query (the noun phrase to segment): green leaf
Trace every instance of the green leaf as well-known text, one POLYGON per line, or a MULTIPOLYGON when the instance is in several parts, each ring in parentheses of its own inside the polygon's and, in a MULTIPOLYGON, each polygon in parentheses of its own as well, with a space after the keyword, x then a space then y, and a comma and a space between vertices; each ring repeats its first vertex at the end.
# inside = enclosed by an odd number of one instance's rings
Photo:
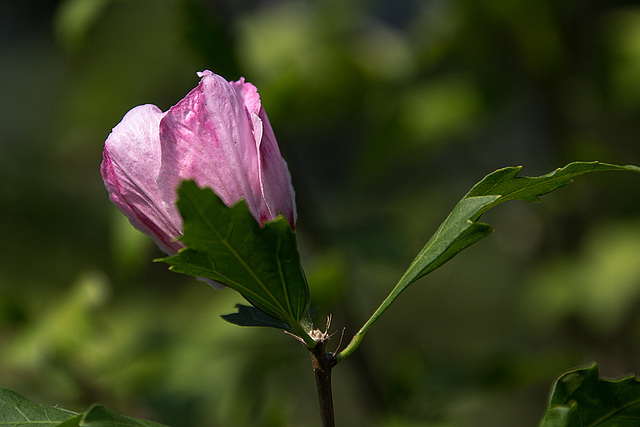
POLYGON ((94 405, 81 414, 55 407, 47 407, 33 402, 10 390, 0 388, 0 427, 40 426, 51 427, 160 427, 163 425, 135 418, 116 413, 101 405, 94 405))
POLYGON ((113 426, 122 427, 159 427, 163 425, 149 421, 138 419, 117 413, 109 409, 102 405, 96 404, 91 407, 83 414, 78 426, 87 427, 109 427, 113 426))
POLYGON ((295 235, 286 219, 281 216, 261 228, 242 201, 229 208, 209 188, 201 189, 192 181, 184 181, 179 188, 177 205, 183 218, 184 234, 181 240, 187 247, 174 256, 161 260, 170 264, 173 271, 213 280, 236 290, 255 306, 270 316, 289 324, 296 333, 305 335, 300 323, 308 316, 309 289, 299 261, 295 235))
POLYGON ((463 198, 414 260, 398 284, 402 289, 439 267, 463 249, 489 235, 492 230, 488 225, 477 222, 481 215, 489 209, 507 200, 519 200, 531 202, 540 202, 539 197, 571 183, 574 177, 596 171, 623 170, 640 172, 640 168, 636 166, 621 166, 597 162, 575 162, 548 174, 537 177, 520 177, 516 176, 523 167, 509 167, 498 170, 488 175, 471 189, 463 198))
POLYGON ((563 374, 554 384, 551 391, 546 412, 539 427, 619 427, 640 425, 640 378, 631 376, 617 380, 600 379, 597 367, 594 363, 591 367, 577 369, 563 374))
POLYGON ((238 304, 235 306, 239 312, 220 316, 227 322, 240 326, 251 326, 270 327, 280 329, 291 330, 290 326, 254 307, 238 304))
POLYGON ((49 426, 57 426, 62 422, 77 415, 76 413, 62 409, 43 406, 30 401, 17 393, 6 389, 0 389, 0 426, 23 426, 36 425, 48 427, 49 426))
POLYGON ((574 177, 596 171, 619 170, 640 172, 640 168, 636 166, 621 166, 597 162, 575 162, 548 174, 537 177, 517 177, 521 167, 509 167, 498 170, 488 175, 474 186, 460 201, 413 261, 389 295, 371 317, 354 337, 349 345, 337 356, 339 361, 350 355, 359 345, 365 333, 380 316, 408 286, 453 258, 456 254, 490 234, 493 230, 489 225, 477 222, 483 213, 489 209, 503 202, 516 199, 531 202, 539 202, 539 196, 547 194, 572 182, 574 177))
POLYGON ((482 196, 466 198, 461 200, 414 260, 400 282, 405 285, 397 291, 402 292, 406 286, 429 273, 444 264, 462 250, 490 234, 494 230, 489 225, 471 221, 471 218, 481 210, 494 203, 498 200, 499 196, 495 195, 482 196))

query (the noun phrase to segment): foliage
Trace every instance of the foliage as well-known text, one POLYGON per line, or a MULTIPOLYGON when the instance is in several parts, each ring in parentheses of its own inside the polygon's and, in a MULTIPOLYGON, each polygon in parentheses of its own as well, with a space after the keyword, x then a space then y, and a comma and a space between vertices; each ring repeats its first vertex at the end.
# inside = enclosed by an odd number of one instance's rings
POLYGON ((159 424, 126 416, 116 413, 101 405, 93 405, 83 413, 77 413, 54 407, 47 407, 37 404, 10 390, 0 389, 0 426, 7 426, 18 427, 37 426, 52 427, 56 426, 63 427, 108 427, 112 426, 129 427, 162 427, 159 424))
MULTIPOLYGON (((537 175, 574 160, 598 159, 617 164, 640 164, 639 10, 631 2, 594 0, 582 2, 456 0, 377 2, 314 1, 214 2, 207 0, 61 1, 36 4, 28 0, 2 4, 0 40, 0 221, 2 232, 0 280, 0 386, 15 389, 39 402, 53 402, 67 408, 85 408, 97 400, 117 411, 177 426, 303 425, 316 410, 308 363, 295 342, 277 331, 239 330, 218 317, 247 302, 229 290, 218 292, 148 261, 162 255, 110 205, 96 169, 104 140, 125 111, 148 101, 166 109, 194 86, 194 70, 214 69, 231 79, 243 76, 257 85, 293 177, 299 211, 297 233, 313 304, 319 306, 319 324, 330 311, 336 331, 346 326, 345 339, 370 315, 471 182, 504 165, 523 165, 528 174, 537 175)), ((561 371, 596 359, 605 377, 640 371, 637 357, 639 274, 636 262, 640 253, 633 239, 640 230, 640 184, 622 173, 578 180, 570 191, 552 193, 541 207, 509 202, 482 217, 498 231, 428 277, 428 284, 412 285, 364 343, 372 358, 339 365, 334 379, 337 416, 346 425, 521 425, 523 420, 537 421, 551 381, 561 371)))
POLYGON ((283 330, 291 330, 291 327, 287 324, 280 321, 272 317, 260 310, 254 307, 241 304, 236 305, 237 312, 221 316, 222 318, 230 323, 240 326, 255 326, 270 327, 283 330))
POLYGON ((635 426, 640 422, 640 378, 631 375, 617 380, 600 379, 597 365, 593 363, 590 367, 573 370, 562 375, 555 383, 552 388, 548 403, 547 411, 539 427, 594 427, 635 426))
POLYGON ((371 326, 408 286, 441 266, 461 251, 490 234, 493 230, 489 225, 478 222, 483 213, 502 202, 510 200, 519 200, 538 203, 540 197, 573 182, 573 178, 590 172, 615 170, 640 172, 640 167, 631 165, 621 166, 597 162, 575 162, 547 174, 537 177, 517 177, 521 167, 509 167, 498 170, 488 175, 474 186, 460 201, 416 257, 387 298, 373 315, 355 336, 350 345, 337 355, 339 361, 351 354, 358 346, 364 335, 371 326))
POLYGON ((308 323, 309 292, 296 247, 296 238, 287 219, 282 216, 260 227, 242 200, 229 209, 209 188, 201 189, 192 181, 185 181, 178 189, 179 198, 177 204, 183 218, 184 236, 180 239, 188 248, 165 260, 173 271, 210 279, 234 289, 254 305, 268 315, 285 323, 289 329, 303 337, 307 335, 302 326, 302 322, 308 323))

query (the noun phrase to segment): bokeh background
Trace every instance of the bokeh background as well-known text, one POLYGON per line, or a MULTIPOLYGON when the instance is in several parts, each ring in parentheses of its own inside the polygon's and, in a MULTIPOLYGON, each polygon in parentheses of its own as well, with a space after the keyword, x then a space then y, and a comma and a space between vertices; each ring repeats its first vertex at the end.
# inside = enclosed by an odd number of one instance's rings
MULTIPOLYGON (((219 319, 242 300, 230 290, 220 292, 150 261, 162 253, 110 204, 99 174, 103 141, 128 109, 149 102, 166 110, 197 84, 196 70, 210 69, 232 80, 243 76, 257 85, 293 177, 299 211, 298 238, 320 327, 328 313, 334 314, 332 328, 348 340, 385 297, 414 256, 461 196, 486 174, 502 166, 523 165, 526 175, 540 175, 576 159, 640 165, 640 6, 634 1, 606 0, 311 0, 307 1, 141 0, 12 0, 0 2, 0 387, 11 388, 41 403, 80 410, 97 401, 124 413, 176 426, 319 426, 311 364, 301 345, 278 331, 235 327, 219 319)), ((512 201, 484 215, 497 231, 409 289, 367 335, 361 349, 333 371, 338 425, 373 426, 537 426, 552 379, 567 369, 596 361, 606 377, 640 371, 640 175, 613 172, 586 176, 535 205, 512 201)))

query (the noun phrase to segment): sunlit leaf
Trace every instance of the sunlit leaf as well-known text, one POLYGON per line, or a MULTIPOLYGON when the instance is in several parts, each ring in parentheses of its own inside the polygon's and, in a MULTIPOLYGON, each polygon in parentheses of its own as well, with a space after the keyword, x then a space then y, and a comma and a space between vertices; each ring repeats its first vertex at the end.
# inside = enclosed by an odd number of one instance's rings
POLYGON ((640 381, 639 377, 631 376, 617 380, 600 379, 596 364, 589 367, 573 370, 562 375, 553 385, 549 399, 546 413, 539 427, 620 427, 640 425, 640 381))
POLYGON ((597 162, 575 162, 547 174, 537 177, 517 177, 521 167, 509 167, 498 170, 488 175, 474 186, 461 200, 414 260, 398 285, 402 289, 440 266, 462 250, 490 234, 492 230, 490 226, 477 222, 483 213, 500 203, 510 200, 521 200, 531 202, 539 202, 539 197, 571 183, 574 177, 595 171, 622 170, 640 172, 638 166, 621 166, 597 162))
POLYGON ((500 203, 510 200, 521 200, 531 202, 539 202, 539 196, 547 194, 572 182, 573 178, 590 172, 615 170, 640 172, 640 168, 636 166, 621 166, 597 162, 575 162, 547 174, 537 177, 517 177, 521 167, 509 167, 498 170, 488 175, 474 186, 460 201, 412 262, 389 295, 354 337, 351 342, 338 356, 339 361, 350 355, 359 345, 363 337, 372 325, 409 285, 447 262, 459 252, 489 235, 493 231, 489 225, 478 222, 483 213, 500 203))

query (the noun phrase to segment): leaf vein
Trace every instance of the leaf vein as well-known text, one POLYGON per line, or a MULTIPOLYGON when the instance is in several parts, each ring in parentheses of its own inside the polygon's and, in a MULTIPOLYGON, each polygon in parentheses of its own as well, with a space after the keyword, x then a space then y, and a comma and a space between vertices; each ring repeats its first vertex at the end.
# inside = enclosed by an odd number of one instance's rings
MULTIPOLYGON (((204 209, 192 195, 188 194, 189 197, 192 204, 207 226, 220 240, 232 255, 243 267, 272 300, 274 302, 276 302, 279 309, 275 312, 284 312, 284 308, 275 297, 269 289, 256 274, 246 261, 232 246, 227 238, 222 236, 222 234, 208 218, 204 209)), ((230 225, 228 229, 229 234, 233 231, 230 225)))

